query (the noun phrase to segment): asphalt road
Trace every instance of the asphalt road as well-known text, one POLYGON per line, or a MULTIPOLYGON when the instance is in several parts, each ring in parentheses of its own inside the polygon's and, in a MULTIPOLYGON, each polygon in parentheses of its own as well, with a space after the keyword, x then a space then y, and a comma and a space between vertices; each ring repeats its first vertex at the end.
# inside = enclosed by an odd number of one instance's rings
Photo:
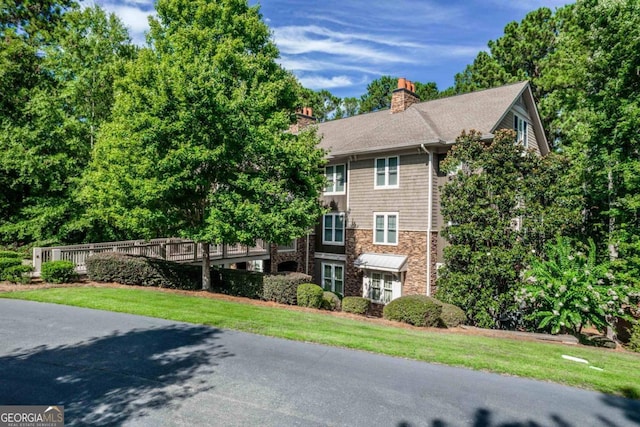
POLYGON ((65 406, 66 425, 193 426, 340 426, 423 426, 440 427, 631 426, 640 425, 640 402, 548 383, 442 366, 323 346, 137 316, 48 304, 0 299, 0 405, 56 404, 65 406))

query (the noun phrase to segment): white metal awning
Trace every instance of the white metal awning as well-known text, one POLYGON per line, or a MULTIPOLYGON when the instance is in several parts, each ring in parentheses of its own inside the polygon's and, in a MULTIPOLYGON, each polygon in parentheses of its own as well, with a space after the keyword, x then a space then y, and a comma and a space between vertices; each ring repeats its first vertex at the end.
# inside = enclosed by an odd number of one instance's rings
POLYGON ((354 265, 356 268, 394 272, 406 271, 407 267, 406 263, 407 259, 407 256, 401 255, 386 254, 366 253, 361 255, 354 261, 354 265))

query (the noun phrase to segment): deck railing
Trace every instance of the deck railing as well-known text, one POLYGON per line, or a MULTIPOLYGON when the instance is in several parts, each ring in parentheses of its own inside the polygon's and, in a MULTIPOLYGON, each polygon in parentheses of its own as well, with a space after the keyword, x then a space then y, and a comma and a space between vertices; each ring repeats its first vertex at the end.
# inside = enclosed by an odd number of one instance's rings
MULTIPOLYGON (((163 259, 176 262, 196 262, 202 259, 202 247, 192 240, 171 238, 169 239, 136 240, 114 242, 110 242, 39 248, 33 248, 33 261, 34 275, 39 276, 43 262, 58 260, 68 260, 73 262, 78 273, 82 274, 86 273, 86 259, 92 254, 112 251, 163 259)), ((237 244, 232 245, 212 244, 208 247, 211 260, 237 260, 238 258, 263 259, 269 255, 269 244, 259 239, 253 247, 237 244)))

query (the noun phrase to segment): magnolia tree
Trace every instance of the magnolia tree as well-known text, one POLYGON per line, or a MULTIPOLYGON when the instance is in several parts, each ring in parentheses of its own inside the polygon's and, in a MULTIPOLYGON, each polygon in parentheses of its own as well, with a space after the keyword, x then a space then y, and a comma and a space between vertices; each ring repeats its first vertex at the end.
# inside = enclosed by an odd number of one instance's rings
POLYGON ((516 143, 514 131, 498 131, 491 142, 484 141, 480 132, 472 131, 460 135, 441 166, 444 171, 450 173, 450 180, 442 189, 442 212, 447 226, 443 232, 449 243, 444 250, 445 265, 438 280, 437 298, 463 308, 471 322, 480 327, 495 327, 501 319, 512 316, 521 310, 514 297, 521 286, 521 274, 531 258, 543 254, 546 240, 558 233, 569 233, 580 223, 579 198, 566 190, 577 187, 566 181, 573 179, 571 175, 565 174, 564 159, 554 155, 543 158, 516 143))

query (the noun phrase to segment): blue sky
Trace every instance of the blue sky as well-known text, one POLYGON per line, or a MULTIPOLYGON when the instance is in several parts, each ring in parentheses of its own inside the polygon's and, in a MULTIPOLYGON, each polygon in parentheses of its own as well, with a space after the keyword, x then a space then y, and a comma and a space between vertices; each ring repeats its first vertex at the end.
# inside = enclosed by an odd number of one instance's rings
MULTIPOLYGON (((505 25, 512 21, 519 21, 530 11, 545 6, 554 9, 573 2, 564 0, 354 0, 295 1, 291 0, 250 0, 250 4, 260 4, 263 17, 272 30, 281 54, 281 64, 296 75, 303 85, 314 90, 327 89, 337 96, 359 96, 365 93, 367 84, 384 74, 422 82, 435 81, 441 90, 452 85, 455 73, 463 71, 466 65, 472 62, 479 51, 487 49, 487 42, 502 35, 505 25)), ((144 44, 144 32, 148 29, 147 16, 154 13, 153 0, 87 0, 84 4, 98 4, 108 11, 116 13, 129 29, 134 42, 144 44)))

